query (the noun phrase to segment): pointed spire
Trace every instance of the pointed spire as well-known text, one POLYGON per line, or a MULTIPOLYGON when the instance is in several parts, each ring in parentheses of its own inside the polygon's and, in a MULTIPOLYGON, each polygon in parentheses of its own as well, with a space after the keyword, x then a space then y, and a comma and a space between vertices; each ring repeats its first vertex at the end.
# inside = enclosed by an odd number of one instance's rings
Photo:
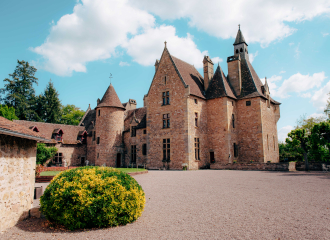
POLYGON ((165 43, 165 48, 167 48, 167 42, 165 40, 164 45, 165 43))
POLYGON ((244 37, 240 29, 240 24, 238 25, 239 27, 235 41, 233 45, 235 45, 243 43, 247 44, 246 43, 244 37))
POLYGON ((98 107, 116 107, 125 109, 123 105, 122 105, 118 96, 112 84, 110 84, 110 85, 106 91, 102 99, 97 106, 98 107))

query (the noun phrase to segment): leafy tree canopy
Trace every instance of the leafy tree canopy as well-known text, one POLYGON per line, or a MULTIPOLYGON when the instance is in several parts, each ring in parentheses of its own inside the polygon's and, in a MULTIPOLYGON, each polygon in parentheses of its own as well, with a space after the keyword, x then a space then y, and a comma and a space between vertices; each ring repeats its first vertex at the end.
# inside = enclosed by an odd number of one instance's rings
POLYGON ((74 105, 65 105, 67 106, 62 106, 61 113, 61 118, 60 123, 64 124, 73 125, 78 125, 85 113, 86 112, 82 110, 74 105))
POLYGON ((50 159, 54 157, 58 149, 55 147, 48 147, 43 143, 38 143, 37 146, 37 152, 36 163, 38 164, 42 164, 42 165, 49 159, 50 159))
POLYGON ((4 79, 4 88, 0 90, 1 94, 2 94, 1 99, 2 102, 10 107, 14 107, 16 112, 16 116, 20 119, 25 120, 33 120, 36 118, 36 114, 34 110, 35 100, 35 91, 32 84, 38 84, 38 79, 34 76, 37 70, 36 68, 32 66, 27 62, 18 60, 15 70, 12 74, 9 74, 10 78, 4 79))
POLYGON ((15 114, 15 109, 13 107, 9 107, 6 105, 0 105, 0 116, 1 116, 8 119, 9 120, 14 120, 12 119, 18 120, 18 118, 15 114))

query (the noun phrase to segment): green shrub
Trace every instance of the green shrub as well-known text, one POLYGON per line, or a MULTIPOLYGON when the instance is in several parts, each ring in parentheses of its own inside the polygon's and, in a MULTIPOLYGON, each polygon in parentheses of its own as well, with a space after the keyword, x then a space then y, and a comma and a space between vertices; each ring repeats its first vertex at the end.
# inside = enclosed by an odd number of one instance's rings
POLYGON ((127 174, 113 168, 101 167, 82 167, 64 171, 55 176, 46 189, 40 200, 41 206, 41 210, 49 221, 62 225, 71 230, 84 228, 101 227, 124 225, 134 221, 141 215, 144 208, 145 201, 145 197, 143 189, 136 181, 136 180, 127 174))
POLYGON ((42 143, 37 143, 37 150, 36 163, 38 164, 42 164, 42 165, 48 160, 54 157, 58 149, 55 147, 47 147, 46 144, 42 143))

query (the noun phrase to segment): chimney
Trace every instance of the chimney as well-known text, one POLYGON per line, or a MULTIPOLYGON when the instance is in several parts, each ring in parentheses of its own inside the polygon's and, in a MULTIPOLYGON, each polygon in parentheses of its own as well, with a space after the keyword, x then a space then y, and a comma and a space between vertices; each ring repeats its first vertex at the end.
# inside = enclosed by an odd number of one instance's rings
POLYGON ((99 97, 97 100, 97 105, 99 105, 100 101, 99 97))
POLYGON ((210 56, 204 56, 203 62, 204 76, 204 90, 206 91, 209 85, 209 83, 213 76, 214 72, 213 65, 214 65, 212 61, 209 57, 210 56))
POLYGON ((241 58, 239 54, 227 58, 228 70, 228 79, 230 83, 234 90, 236 96, 240 96, 241 94, 242 85, 241 74, 241 63, 240 65, 241 58))
POLYGON ((154 66, 155 66, 155 73, 157 71, 159 64, 159 60, 157 58, 154 66))

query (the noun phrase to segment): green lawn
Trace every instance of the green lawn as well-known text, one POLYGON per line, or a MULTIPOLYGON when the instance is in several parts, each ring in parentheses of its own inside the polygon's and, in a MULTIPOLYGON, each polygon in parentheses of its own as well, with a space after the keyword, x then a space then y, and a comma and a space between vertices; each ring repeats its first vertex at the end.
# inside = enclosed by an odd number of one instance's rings
MULTIPOLYGON (((133 172, 137 172, 146 171, 146 169, 129 168, 128 168, 115 168, 125 173, 133 172)), ((44 171, 46 172, 42 172, 41 171, 40 176, 54 176, 61 172, 62 171, 44 171)))

